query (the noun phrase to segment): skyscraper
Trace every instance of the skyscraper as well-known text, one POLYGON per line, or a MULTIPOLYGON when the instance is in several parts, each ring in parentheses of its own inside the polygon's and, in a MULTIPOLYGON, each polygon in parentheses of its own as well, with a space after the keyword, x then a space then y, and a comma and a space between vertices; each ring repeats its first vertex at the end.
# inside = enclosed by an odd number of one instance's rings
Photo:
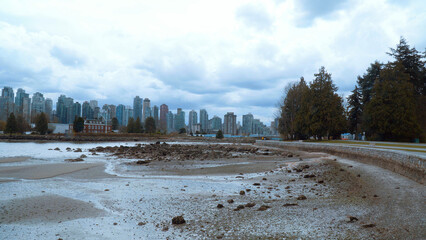
POLYGON ((121 104, 119 104, 116 109, 116 117, 118 121, 119 126, 122 126, 124 121, 124 116, 125 106, 121 104))
POLYGON ((145 98, 143 101, 143 106, 142 121, 145 122, 146 118, 150 116, 151 116, 150 101, 148 98, 145 98))
POLYGON ((31 112, 31 98, 30 98, 28 93, 25 93, 25 90, 24 90, 20 88, 17 91, 15 99, 15 107, 17 114, 22 116, 27 122, 30 122, 31 112))
POLYGON ((112 118, 116 118, 116 106, 111 104, 110 106, 109 104, 110 115, 111 120, 112 118))
POLYGON ((176 116, 175 121, 175 126, 174 126, 176 131, 180 131, 180 129, 185 128, 185 113, 180 107, 179 109, 178 107, 176 116))
POLYGON ((52 99, 48 98, 46 98, 45 103, 45 110, 46 116, 48 120, 53 120, 52 117, 53 117, 52 113, 53 107, 53 103, 52 99))
POLYGON ((168 128, 168 117, 167 117, 169 110, 168 111, 168 106, 166 104, 162 104, 160 107, 160 129, 163 131, 169 131, 168 128))
POLYGON ((81 117, 81 104, 78 102, 77 102, 73 104, 73 110, 72 108, 73 114, 71 115, 73 115, 71 120, 74 121, 72 120, 76 118, 74 117, 81 117))
POLYGON ((197 112, 193 110, 192 109, 189 113, 189 122, 188 127, 190 132, 196 132, 194 131, 193 130, 193 126, 198 123, 198 119, 197 112))
POLYGON ((35 117, 39 114, 43 112, 45 112, 45 99, 42 93, 38 92, 36 92, 35 94, 34 92, 32 99, 31 114, 34 118, 35 117))
POLYGON ((60 97, 58 97, 58 101, 56 105, 56 111, 58 119, 60 123, 70 123, 74 120, 73 107, 73 99, 65 96, 66 95, 60 95, 60 97))
POLYGON ((200 112, 200 117, 201 131, 204 132, 208 132, 209 128, 209 126, 208 121, 209 123, 208 115, 207 111, 205 109, 201 109, 200 112))
POLYGON ((222 119, 220 117, 216 116, 215 116, 209 121, 211 122, 210 126, 211 130, 215 131, 215 132, 219 130, 222 130, 222 119))
POLYGON ((96 100, 90 100, 90 106, 92 109, 93 111, 97 106, 98 108, 98 101, 96 100))
POLYGON ((249 135, 252 134, 253 130, 253 119, 254 119, 252 114, 250 112, 249 114, 243 115, 243 121, 242 130, 243 134, 249 135))
POLYGON ((152 109, 152 116, 154 119, 156 128, 159 129, 160 129, 159 122, 159 110, 158 106, 154 105, 154 107, 152 109))
POLYGON ((140 121, 142 121, 142 99, 138 96, 137 95, 134 99, 133 104, 133 117, 135 121, 139 116, 140 121))
POLYGON ((228 112, 224 117, 224 125, 223 130, 224 134, 228 134, 235 135, 237 134, 236 117, 236 115, 232 112, 228 112))
POLYGON ((82 106, 82 117, 85 119, 94 119, 93 114, 93 110, 90 105, 89 102, 85 101, 82 106))
POLYGON ((170 111, 166 114, 167 122, 167 132, 170 133, 175 131, 174 120, 174 114, 170 111))
POLYGON ((5 120, 4 121, 8 118, 10 114, 14 112, 15 108, 14 105, 14 93, 12 88, 11 87, 7 87, 5 86, 2 90, 2 95, 0 99, 0 114, 1 120, 5 120))

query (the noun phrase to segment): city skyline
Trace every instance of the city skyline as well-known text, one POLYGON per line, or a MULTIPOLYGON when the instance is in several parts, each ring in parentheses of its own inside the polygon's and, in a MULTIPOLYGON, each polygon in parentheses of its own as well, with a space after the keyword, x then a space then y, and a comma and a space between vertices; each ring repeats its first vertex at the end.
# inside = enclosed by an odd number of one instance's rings
POLYGON ((154 103, 168 102, 171 109, 182 108, 187 112, 193 109, 210 109, 208 113, 217 115, 227 112, 234 112, 240 116, 250 111, 266 123, 272 120, 279 100, 286 85, 297 80, 303 75, 308 83, 322 65, 332 74, 340 95, 347 96, 355 84, 357 75, 362 75, 371 62, 379 59, 385 62, 391 58, 385 53, 398 43, 400 36, 404 36, 410 45, 420 49, 426 49, 425 33, 421 31, 426 23, 424 15, 426 8, 421 0, 412 0, 403 2, 380 0, 376 1, 356 0, 333 1, 291 0, 247 1, 220 1, 210 2, 189 0, 176 2, 166 1, 146 2, 142 1, 126 2, 90 1, 14 1, 4 0, 0 8, 0 77, 2 85, 25 89, 29 92, 43 92, 46 98, 57 99, 62 93, 81 102, 87 98, 98 99, 100 104, 131 104, 134 96, 148 97, 154 103))

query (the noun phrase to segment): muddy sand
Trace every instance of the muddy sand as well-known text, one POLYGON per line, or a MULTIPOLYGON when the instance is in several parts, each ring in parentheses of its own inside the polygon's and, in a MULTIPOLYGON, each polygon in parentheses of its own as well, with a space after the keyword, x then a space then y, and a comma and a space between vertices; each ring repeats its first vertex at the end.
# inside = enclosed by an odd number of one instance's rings
POLYGON ((41 238, 46 239, 281 239, 422 239, 426 234, 425 186, 394 173, 377 167, 321 153, 300 152, 246 145, 181 145, 173 146, 155 144, 151 145, 137 145, 133 147, 113 146, 106 148, 84 149, 83 153, 101 157, 102 161, 94 162, 46 164, 35 166, 0 168, 0 177, 9 177, 18 181, 0 184, 0 238, 11 239, 41 238), (181 215, 186 223, 173 224, 171 219, 181 215))

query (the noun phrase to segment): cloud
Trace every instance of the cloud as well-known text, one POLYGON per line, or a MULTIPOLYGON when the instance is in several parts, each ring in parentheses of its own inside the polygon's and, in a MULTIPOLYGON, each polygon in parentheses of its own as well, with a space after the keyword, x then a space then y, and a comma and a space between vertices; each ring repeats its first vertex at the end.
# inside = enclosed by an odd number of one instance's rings
POLYGON ((72 67, 75 67, 82 66, 85 62, 84 58, 82 57, 76 52, 72 50, 63 48, 56 46, 55 46, 50 50, 50 54, 57 59, 64 65, 72 67))
POLYGON ((273 18, 268 12, 264 5, 251 3, 239 7, 236 11, 236 18, 241 21, 248 27, 252 28, 258 31, 271 31, 273 27, 273 18))
POLYGON ((334 13, 334 12, 343 8, 348 4, 348 0, 319 0, 321 1, 315 0, 295 0, 297 8, 301 12, 299 16, 297 21, 297 25, 301 27, 310 27, 317 18, 324 18, 329 16, 334 13))

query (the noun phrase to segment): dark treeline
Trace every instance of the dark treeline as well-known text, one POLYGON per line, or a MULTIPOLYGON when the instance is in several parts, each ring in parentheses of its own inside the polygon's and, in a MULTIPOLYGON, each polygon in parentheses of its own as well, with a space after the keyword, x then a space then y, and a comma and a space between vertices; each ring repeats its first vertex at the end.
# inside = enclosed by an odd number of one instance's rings
POLYGON ((333 137, 338 138, 341 133, 348 132, 354 134, 358 137, 364 132, 368 140, 412 141, 416 138, 425 143, 426 138, 426 61, 426 52, 421 53, 408 45, 405 39, 401 38, 399 43, 395 49, 391 48, 388 54, 395 59, 385 64, 377 61, 371 64, 366 73, 358 77, 357 84, 348 99, 348 106, 344 110, 343 99, 336 94, 337 88, 332 82, 331 75, 322 67, 316 75, 313 81, 307 84, 302 77, 299 82, 289 85, 286 89, 285 97, 281 104, 281 114, 279 130, 284 139, 307 139, 311 137, 318 139, 333 137))

